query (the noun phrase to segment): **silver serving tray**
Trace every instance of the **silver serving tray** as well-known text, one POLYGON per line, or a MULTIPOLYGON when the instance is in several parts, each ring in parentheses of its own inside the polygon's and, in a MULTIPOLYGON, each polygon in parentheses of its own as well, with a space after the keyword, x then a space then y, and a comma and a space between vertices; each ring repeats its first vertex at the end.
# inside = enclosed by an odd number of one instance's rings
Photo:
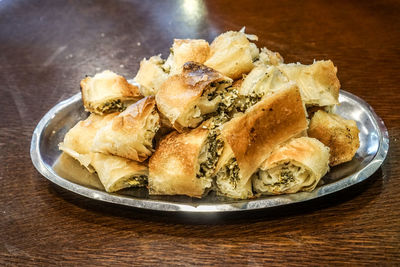
POLYGON ((383 122, 366 102, 351 93, 341 90, 339 99, 340 103, 335 112, 345 118, 355 120, 360 130, 360 147, 352 161, 332 168, 328 174, 322 178, 320 183, 314 191, 275 196, 265 196, 248 200, 233 200, 219 197, 212 193, 202 199, 197 199, 181 196, 149 196, 146 189, 128 189, 122 190, 117 193, 106 193, 104 189, 96 175, 90 174, 73 159, 58 150, 58 143, 62 141, 65 134, 71 128, 80 120, 85 119, 88 115, 83 109, 80 93, 56 105, 41 119, 33 133, 30 152, 33 163, 37 170, 50 181, 70 191, 96 200, 145 209, 163 211, 203 212, 219 212, 252 210, 275 207, 315 199, 344 189, 361 182, 371 176, 381 165, 386 157, 389 145, 388 132, 383 122))

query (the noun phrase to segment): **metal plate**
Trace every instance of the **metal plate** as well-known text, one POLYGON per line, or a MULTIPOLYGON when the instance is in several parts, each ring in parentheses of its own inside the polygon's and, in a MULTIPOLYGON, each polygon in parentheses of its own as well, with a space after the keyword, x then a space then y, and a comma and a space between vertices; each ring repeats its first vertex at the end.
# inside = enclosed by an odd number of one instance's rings
POLYGON ((128 189, 122 190, 117 193, 106 193, 104 189, 96 176, 90 174, 74 160, 63 154, 58 149, 58 143, 62 141, 65 134, 71 128, 80 120, 85 119, 88 115, 83 109, 80 93, 54 106, 39 122, 33 134, 30 153, 34 165, 39 172, 52 182, 68 190, 96 200, 145 209, 165 211, 200 212, 218 212, 252 210, 281 206, 314 199, 341 190, 361 182, 371 176, 381 165, 386 157, 389 145, 388 132, 383 122, 366 102, 354 95, 342 90, 339 99, 340 103, 335 112, 347 119, 355 120, 360 130, 360 147, 352 161, 335 167, 323 178, 317 188, 312 192, 304 192, 275 196, 266 196, 250 200, 233 200, 219 197, 212 193, 202 199, 194 199, 182 196, 149 196, 146 189, 128 189))

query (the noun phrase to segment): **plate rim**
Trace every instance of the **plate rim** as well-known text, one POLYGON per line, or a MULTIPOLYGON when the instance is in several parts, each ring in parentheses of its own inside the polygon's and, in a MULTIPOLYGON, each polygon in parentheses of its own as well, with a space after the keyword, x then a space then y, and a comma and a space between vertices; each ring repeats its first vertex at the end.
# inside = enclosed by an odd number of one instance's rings
POLYGON ((57 175, 53 169, 43 161, 40 151, 40 137, 49 122, 59 111, 81 99, 81 93, 78 93, 60 102, 51 108, 41 119, 35 128, 31 139, 30 154, 33 164, 40 174, 53 183, 67 190, 78 194, 85 197, 100 201, 137 208, 156 211, 173 212, 232 212, 254 210, 283 206, 296 203, 304 202, 337 192, 361 182, 370 177, 383 163, 387 155, 389 147, 389 136, 388 131, 382 119, 377 115, 372 107, 363 99, 347 91, 340 90, 340 94, 352 100, 357 102, 372 115, 373 121, 379 131, 379 146, 375 155, 367 165, 362 169, 335 182, 323 185, 310 192, 303 192, 273 196, 266 196, 262 198, 233 201, 232 203, 200 204, 191 204, 174 202, 163 200, 145 199, 120 195, 86 187, 75 183, 57 175), (292 197, 304 194, 305 198, 292 197))

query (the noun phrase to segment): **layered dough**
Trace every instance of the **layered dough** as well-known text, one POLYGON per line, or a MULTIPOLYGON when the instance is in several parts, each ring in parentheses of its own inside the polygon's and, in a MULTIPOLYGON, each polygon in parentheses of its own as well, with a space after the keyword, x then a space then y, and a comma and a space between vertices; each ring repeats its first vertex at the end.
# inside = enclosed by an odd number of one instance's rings
POLYGON ((254 174, 262 163, 271 153, 277 146, 286 141, 303 133, 308 128, 305 111, 301 98, 299 90, 295 85, 291 84, 290 86, 263 99, 249 109, 242 115, 234 118, 223 125, 221 133, 222 140, 224 141, 224 149, 217 166, 216 182, 220 193, 232 197, 238 198, 249 197, 248 188, 252 188, 249 184, 250 177, 254 174), (241 194, 233 195, 234 190, 240 190, 241 194))
POLYGON ((149 193, 152 195, 185 195, 200 198, 204 193, 212 184, 212 177, 199 176, 200 163, 205 159, 201 154, 206 144, 209 131, 206 127, 199 127, 187 133, 179 133, 175 131, 165 137, 161 142, 158 148, 149 160, 149 193))
POLYGON ((129 105, 137 101, 143 97, 140 92, 138 87, 129 83, 125 78, 110 71, 107 70, 97 74, 93 77, 87 77, 80 82, 83 103, 86 110, 100 115, 110 113, 122 111, 129 105))
MULTIPOLYGON (((253 60, 254 62, 259 57, 259 51, 256 45, 250 42, 247 35, 243 32, 228 31, 218 36, 210 45, 210 56, 204 64, 235 80, 241 78, 242 74, 249 73, 254 66, 253 60)), ((254 39, 257 39, 256 35, 254 39)))
POLYGON ((68 131, 62 143, 59 144, 59 148, 66 153, 77 160, 91 172, 97 172, 99 178, 107 192, 113 192, 126 187, 139 186, 145 186, 147 182, 148 169, 146 165, 138 162, 133 161, 120 157, 91 152, 91 148, 96 134, 101 128, 105 126, 114 118, 119 114, 111 114, 104 116, 100 116, 92 113, 86 120, 78 122, 75 126, 68 131))
POLYGON ((114 155, 141 162, 147 159, 153 153, 153 139, 160 126, 160 119, 155 106, 155 101, 154 97, 147 97, 130 106, 123 112, 114 118, 97 132, 92 147, 92 152, 101 152, 101 153, 114 155))
POLYGON ((329 170, 329 148, 316 139, 307 137, 301 137, 293 139, 287 143, 275 149, 265 162, 261 165, 260 170, 257 174, 253 176, 253 188, 255 192, 263 194, 276 194, 295 193, 301 191, 312 191, 317 185, 320 180, 329 170))
POLYGON ((337 69, 331 60, 321 61, 316 61, 310 65, 303 65, 299 63, 285 64, 281 64, 277 66, 288 78, 290 80, 296 82, 301 91, 302 98, 306 105, 326 106, 339 104, 338 98, 339 96, 340 83, 337 77, 337 69))
POLYGON ((140 84, 139 90, 143 96, 151 96, 156 94, 160 87, 161 87, 162 83, 166 81, 168 77, 168 73, 164 66, 165 61, 161 58, 160 54, 156 56, 153 56, 148 59, 143 59, 140 63, 140 67, 134 79, 134 81, 140 84))
POLYGON ((107 155, 100 153, 93 153, 92 155, 91 164, 96 171, 100 180, 107 192, 114 192, 120 190, 124 188, 133 187, 143 187, 147 185, 148 175, 148 168, 145 164, 130 160, 125 158, 107 155))
POLYGON ((88 169, 90 173, 95 171, 91 165, 91 149, 93 142, 95 136, 98 130, 104 126, 114 118, 119 113, 114 113, 103 116, 92 114, 86 119, 78 122, 75 126, 68 131, 64 137, 64 141, 59 144, 59 149, 63 151, 81 163, 81 165, 88 169))
POLYGON ((76 159, 91 172, 96 172, 107 191, 111 192, 132 186, 147 186, 151 195, 183 195, 200 198, 212 189, 221 195, 236 199, 245 199, 264 194, 281 194, 313 190, 331 166, 352 160, 359 146, 359 131, 355 122, 330 113, 338 102, 340 83, 337 76, 337 69, 330 60, 315 61, 311 66, 298 63, 285 64, 281 55, 264 47, 259 50, 253 42, 258 40, 257 36, 246 34, 244 28, 240 31, 229 31, 217 36, 211 44, 204 40, 192 39, 174 39, 168 58, 164 60, 160 55, 141 60, 139 69, 131 85, 125 78, 110 71, 106 71, 81 80, 82 99, 86 110, 92 113, 86 120, 80 122, 68 132, 59 148, 76 159))
POLYGON ((224 142, 224 148, 222 153, 218 161, 215 171, 215 182, 216 186, 217 194, 225 196, 236 199, 245 199, 249 198, 253 196, 251 181, 249 179, 246 181, 241 174, 240 168, 233 152, 230 146, 227 142, 224 142))
POLYGON ((164 68, 168 70, 171 76, 182 72, 183 65, 187 62, 191 61, 199 63, 204 63, 209 56, 210 52, 210 48, 209 44, 205 40, 199 39, 174 39, 174 43, 170 49, 170 55, 165 63, 164 68))
POLYGON ((218 72, 201 64, 194 62, 187 62, 184 66, 181 74, 171 76, 161 87, 156 96, 156 100, 158 109, 164 116, 168 118, 175 129, 182 131, 186 128, 195 128, 205 119, 205 115, 212 113, 216 111, 219 103, 223 101, 223 96, 226 92, 226 88, 232 84, 232 80, 218 72))
POLYGON ((243 112, 247 110, 247 109, 260 101, 263 96, 276 92, 287 87, 290 82, 288 78, 275 66, 271 66, 260 64, 253 68, 249 74, 245 76, 238 88, 238 92, 237 109, 243 112))
POLYGON ((319 140, 330 148, 330 156, 329 165, 334 166, 349 161, 354 157, 360 145, 359 136, 359 130, 355 121, 353 120, 348 120, 343 118, 338 115, 329 113, 319 110, 314 115, 311 120, 309 129, 308 130, 308 135, 319 140))

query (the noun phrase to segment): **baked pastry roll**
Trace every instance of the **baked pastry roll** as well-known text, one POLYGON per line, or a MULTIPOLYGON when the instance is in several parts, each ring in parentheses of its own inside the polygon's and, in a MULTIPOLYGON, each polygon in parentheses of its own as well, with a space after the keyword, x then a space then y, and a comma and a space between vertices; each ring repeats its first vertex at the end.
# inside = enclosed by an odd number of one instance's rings
POLYGON ((147 179, 148 169, 146 165, 123 158, 117 156, 107 155, 99 153, 94 153, 90 151, 95 137, 98 130, 107 125, 118 114, 115 113, 104 116, 100 116, 92 113, 86 120, 78 122, 74 127, 69 130, 65 137, 63 142, 59 144, 59 148, 70 156, 77 160, 92 173, 97 172, 100 180, 107 192, 113 192, 126 187, 139 186, 145 186, 147 183, 147 179))
MULTIPOLYGON (((241 78, 242 74, 248 73, 254 66, 253 62, 259 57, 259 51, 255 44, 250 42, 247 35, 243 32, 228 31, 216 37, 210 46, 210 56, 204 64, 210 67, 235 80, 241 78)), ((255 40, 257 40, 257 36, 253 36, 255 40)))
POLYGON ((296 82, 301 91, 302 97, 306 105, 311 105, 324 106, 335 105, 339 103, 338 100, 339 95, 340 83, 337 77, 337 69, 331 60, 325 61, 316 61, 310 65, 303 65, 299 63, 295 64, 282 64, 277 67, 287 76, 289 80, 296 82))
POLYGON ((80 82, 83 104, 86 110, 101 115, 107 113, 111 113, 124 110, 128 105, 133 103, 142 98, 138 87, 129 83, 125 78, 110 71, 107 70, 97 74, 93 77, 87 77, 80 82))
POLYGON ((204 40, 200 39, 174 39, 174 43, 170 49, 170 54, 164 66, 165 69, 169 70, 169 74, 172 75, 178 74, 182 72, 183 65, 187 62, 192 61, 199 63, 204 63, 209 56, 210 51, 210 47, 208 43, 204 40))
POLYGON ((317 139, 330 148, 330 155, 329 164, 333 166, 352 160, 360 145, 359 136, 359 130, 355 121, 345 119, 335 114, 327 113, 321 110, 315 113, 310 122, 308 131, 308 135, 317 139))
POLYGON ((275 66, 269 66, 261 64, 253 68, 249 74, 245 76, 241 85, 238 89, 238 93, 237 108, 239 111, 243 112, 261 100, 264 95, 270 94, 280 90, 288 86, 289 81, 285 75, 275 66))
POLYGON ((159 55, 152 57, 148 59, 143 59, 140 63, 140 67, 134 79, 134 81, 140 84, 139 90, 143 96, 148 96, 155 95, 161 86, 162 83, 168 78, 168 74, 167 70, 163 67, 164 61, 159 55))
POLYGON ((199 127, 189 132, 183 133, 179 133, 175 131, 165 137, 161 142, 149 161, 149 183, 148 187, 150 195, 185 195, 200 198, 212 184, 212 178, 203 176, 199 172, 201 163, 206 158, 201 154, 207 142, 208 130, 206 127, 199 127))
POLYGON ((229 197, 235 199, 245 199, 249 198, 253 196, 252 188, 250 179, 246 182, 243 178, 239 166, 231 148, 228 143, 225 142, 222 154, 219 158, 217 165, 215 169, 215 181, 217 194, 229 197))
POLYGON ((265 65, 277 65, 285 63, 283 58, 278 52, 274 52, 264 47, 265 48, 261 48, 261 52, 259 54, 259 61, 255 62, 255 64, 261 63, 265 65))
POLYGON ((153 153, 153 139, 160 125, 160 120, 155 105, 155 101, 154 97, 147 97, 130 106, 123 112, 114 118, 105 126, 100 129, 96 134, 92 147, 92 151, 101 153, 114 155, 141 162, 147 159, 153 153))
POLYGON ((59 149, 63 151, 81 163, 81 165, 88 169, 92 174, 94 171, 93 167, 90 165, 91 161, 91 147, 93 143, 94 138, 98 130, 112 120, 119 113, 114 113, 103 116, 92 114, 85 120, 80 121, 72 128, 67 132, 65 136, 63 141, 59 145, 59 149))
POLYGON ((301 137, 293 139, 287 143, 275 149, 265 162, 261 166, 259 172, 253 176, 253 188, 257 193, 268 194, 274 194, 295 193, 301 191, 312 191, 316 186, 322 177, 328 172, 329 168, 328 164, 329 160, 329 148, 316 139, 307 137, 301 137))
POLYGON ((195 62, 187 62, 184 66, 181 74, 171 76, 161 87, 156 96, 158 110, 168 118, 176 130, 181 131, 185 128, 195 128, 205 119, 205 115, 215 112, 221 102, 230 101, 224 97, 228 91, 226 88, 233 84, 231 79, 210 68, 195 62))
POLYGON ((100 180, 104 187, 107 192, 114 192, 120 190, 124 188, 133 187, 143 187, 147 185, 148 168, 145 164, 134 161, 127 159, 115 156, 107 155, 100 153, 92 153, 91 164, 96 171, 100 180))
MULTIPOLYGON (((216 178, 216 183, 220 193, 232 197, 236 196, 232 193, 239 189, 243 192, 247 192, 246 186, 250 178, 269 155, 275 147, 288 140, 299 135, 307 129, 307 123, 305 111, 301 98, 299 90, 296 85, 292 84, 290 86, 269 96, 265 97, 259 102, 250 108, 241 116, 235 117, 222 126, 221 137, 224 142, 224 149, 217 165, 216 178)), ((246 194, 239 193, 236 197, 243 198, 246 194)))

